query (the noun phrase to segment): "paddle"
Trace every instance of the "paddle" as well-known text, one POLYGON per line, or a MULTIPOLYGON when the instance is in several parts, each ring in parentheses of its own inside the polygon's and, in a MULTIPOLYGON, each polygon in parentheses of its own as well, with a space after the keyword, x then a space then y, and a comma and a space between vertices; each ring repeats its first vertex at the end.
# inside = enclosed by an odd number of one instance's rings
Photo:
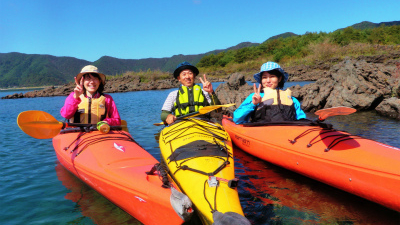
MULTIPOLYGON (((199 115, 205 114, 222 107, 230 107, 236 105, 236 103, 231 103, 233 104, 217 105, 203 107, 197 112, 190 113, 180 117, 177 117, 177 120, 185 118, 193 117, 199 115)), ((159 122, 161 123, 156 123, 152 125, 159 126, 164 125, 164 122, 159 122)))
MULTIPOLYGON (((30 111, 26 111, 22 112, 18 115, 17 122, 20 129, 30 136, 39 139, 47 139, 52 138, 59 134, 62 128, 69 127, 88 127, 93 124, 68 123, 61 122, 56 120, 52 115, 43 111, 32 110, 30 111)), ((125 126, 115 126, 118 127, 126 127, 125 126)))
POLYGON ((315 112, 316 113, 314 114, 319 116, 318 120, 322 122, 323 121, 329 117, 333 116, 342 115, 348 115, 353 113, 357 110, 349 107, 339 106, 341 107, 335 107, 324 109, 319 110, 315 112))

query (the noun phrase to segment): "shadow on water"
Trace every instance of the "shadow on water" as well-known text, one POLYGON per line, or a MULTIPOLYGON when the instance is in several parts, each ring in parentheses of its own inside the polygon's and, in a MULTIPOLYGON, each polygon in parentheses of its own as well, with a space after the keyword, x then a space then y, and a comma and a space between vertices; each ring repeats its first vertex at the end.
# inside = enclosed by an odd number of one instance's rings
MULTIPOLYGON (((59 111, 65 100, 65 96, 57 97, 5 100, 0 101, 0 109, 7 109, 7 116, 0 117, 3 129, 0 133, 3 138, 1 156, 0 168, 5 178, 0 186, 2 202, 0 224, 19 224, 60 222, 62 217, 65 224, 141 224, 139 222, 72 175, 58 163, 56 167, 57 178, 53 172, 55 156, 51 142, 35 140, 20 131, 15 121, 19 113, 26 110, 42 110, 54 115, 58 120, 62 121, 59 111), (58 178, 67 189, 61 190, 58 178)), ((376 204, 268 163, 247 154, 236 148, 234 150, 236 171, 239 181, 239 195, 245 215, 254 224, 400 224, 400 214, 376 204)), ((171 90, 158 90, 126 93, 113 93, 112 96, 117 103, 122 118, 128 121, 128 127, 136 141, 160 161, 160 156, 156 133, 161 129, 152 124, 160 121, 159 112, 166 97, 171 90)), ((373 112, 358 112, 350 115, 330 117, 326 122, 333 124, 335 129, 341 130, 400 148, 400 122, 380 116, 373 112)), ((316 118, 310 112, 308 118, 316 118)))
POLYGON ((55 168, 58 178, 66 188, 70 190, 65 196, 65 198, 72 201, 76 203, 75 210, 80 211, 83 217, 77 218, 69 222, 71 224, 87 224, 88 221, 83 222, 86 217, 90 218, 94 224, 108 225, 121 224, 143 224, 124 211, 105 198, 93 189, 88 186, 81 181, 64 168, 58 161, 55 168))
POLYGON ((396 212, 364 199, 316 181, 261 160, 246 153, 234 146, 236 174, 240 180, 239 187, 239 193, 243 209, 246 216, 253 224, 400 224, 400 213, 396 212))

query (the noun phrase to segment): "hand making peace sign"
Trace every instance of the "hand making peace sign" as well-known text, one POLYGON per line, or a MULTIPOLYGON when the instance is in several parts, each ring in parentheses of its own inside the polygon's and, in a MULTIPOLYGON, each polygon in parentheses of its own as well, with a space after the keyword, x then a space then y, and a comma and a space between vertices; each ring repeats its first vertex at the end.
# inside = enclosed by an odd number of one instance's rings
POLYGON ((261 104, 262 99, 260 94, 261 90, 261 85, 262 87, 261 83, 257 89, 255 82, 253 87, 254 89, 254 94, 252 98, 252 103, 255 105, 259 104, 260 102, 261 104))
POLYGON ((83 86, 83 79, 84 81, 83 75, 80 80, 80 81, 79 83, 76 77, 74 77, 76 85, 76 87, 74 89, 74 97, 75 99, 79 99, 81 94, 83 94, 84 91, 83 86))
POLYGON ((203 90, 207 92, 208 92, 211 96, 213 92, 213 88, 211 82, 210 82, 206 79, 206 75, 204 74, 203 73, 204 79, 204 81, 201 77, 199 78, 201 82, 203 85, 203 90))

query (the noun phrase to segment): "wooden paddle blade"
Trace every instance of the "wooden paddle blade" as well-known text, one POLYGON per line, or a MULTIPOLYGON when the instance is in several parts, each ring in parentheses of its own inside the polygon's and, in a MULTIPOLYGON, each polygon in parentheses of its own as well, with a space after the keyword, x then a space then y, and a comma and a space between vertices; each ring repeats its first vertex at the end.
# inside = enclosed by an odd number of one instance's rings
POLYGON ((231 103, 233 104, 217 105, 207 106, 200 109, 199 112, 200 114, 204 114, 220 108, 225 107, 230 107, 236 105, 235 103, 231 103))
POLYGON ((129 132, 127 125, 127 121, 125 120, 121 120, 121 126, 123 131, 129 132))
POLYGON ((160 126, 164 125, 164 122, 159 122, 161 123, 155 123, 152 125, 159 126, 160 126))
POLYGON ((30 111, 26 111, 22 112, 18 115, 17 122, 20 129, 30 136, 39 139, 46 139, 55 137, 60 131, 63 126, 63 123, 58 121, 51 115, 45 112, 41 111, 32 110, 30 111))
POLYGON ((336 107, 319 110, 315 112, 315 115, 318 115, 320 121, 323 121, 329 117, 333 116, 342 115, 348 115, 353 113, 357 110, 349 107, 339 106, 341 107, 336 107))

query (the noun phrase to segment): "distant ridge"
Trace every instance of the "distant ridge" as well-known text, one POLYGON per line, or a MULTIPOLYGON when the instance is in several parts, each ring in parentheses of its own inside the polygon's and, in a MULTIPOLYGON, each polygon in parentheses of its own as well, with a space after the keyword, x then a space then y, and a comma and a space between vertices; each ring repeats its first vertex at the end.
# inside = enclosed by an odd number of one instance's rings
MULTIPOLYGON (((224 51, 235 50, 247 47, 260 45, 259 43, 243 42, 237 45, 224 49, 210 51, 202 54, 186 55, 181 54, 163 58, 129 59, 120 59, 110 56, 104 56, 94 62, 90 62, 86 60, 79 59, 72 57, 58 57, 50 55, 26 54, 16 52, 8 53, 0 53, 0 88, 58 85, 64 84, 73 81, 73 78, 85 65, 92 64, 98 67, 100 71, 108 75, 117 75, 129 71, 135 71, 133 72, 152 70, 158 70, 166 72, 172 72, 178 64, 183 61, 187 61, 195 65, 205 56, 211 54, 217 54, 224 51)), ((357 29, 366 29, 378 27, 383 25, 387 26, 400 25, 400 21, 375 23, 365 21, 349 26, 357 29)), ((266 41, 272 40, 280 38, 285 38, 298 35, 291 32, 288 32, 270 37, 266 41)))
POLYGON ((382 25, 389 26, 400 25, 400 21, 385 22, 377 23, 373 23, 368 21, 365 21, 358 23, 348 27, 353 27, 354 29, 358 29, 362 30, 366 29, 370 29, 382 26, 382 25))
POLYGON ((290 32, 285 32, 287 33, 278 34, 280 35, 273 36, 267 39, 266 41, 272 40, 280 38, 285 38, 293 36, 298 36, 297 34, 290 32))
POLYGON ((79 59, 72 57, 58 57, 49 55, 27 54, 15 52, 9 53, 0 53, 0 88, 57 85, 64 84, 73 81, 73 78, 85 65, 92 64, 98 67, 102 73, 109 75, 114 75, 121 74, 128 71, 135 71, 160 70, 166 72, 173 72, 177 65, 183 61, 187 61, 195 65, 199 62, 202 57, 209 54, 216 54, 223 51, 233 50, 259 44, 248 42, 244 42, 235 46, 225 49, 211 51, 203 54, 191 55, 175 55, 171 57, 161 58, 131 59, 120 59, 109 56, 104 56, 94 62, 79 59))

